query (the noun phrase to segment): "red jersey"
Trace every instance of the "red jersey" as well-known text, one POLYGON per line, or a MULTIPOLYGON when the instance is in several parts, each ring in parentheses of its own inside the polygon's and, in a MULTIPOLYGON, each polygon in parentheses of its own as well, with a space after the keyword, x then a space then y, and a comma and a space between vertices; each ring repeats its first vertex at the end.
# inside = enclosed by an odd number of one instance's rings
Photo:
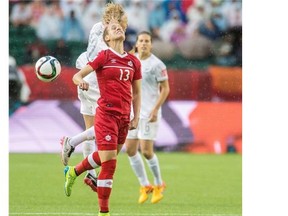
POLYGON ((134 80, 138 80, 142 78, 141 71, 141 63, 135 56, 128 53, 121 55, 110 48, 109 49, 101 51, 98 55, 93 61, 88 63, 96 72, 100 93, 100 97, 97 102, 101 111, 113 113, 119 115, 125 115, 130 114, 131 109, 132 95, 132 83, 134 80))

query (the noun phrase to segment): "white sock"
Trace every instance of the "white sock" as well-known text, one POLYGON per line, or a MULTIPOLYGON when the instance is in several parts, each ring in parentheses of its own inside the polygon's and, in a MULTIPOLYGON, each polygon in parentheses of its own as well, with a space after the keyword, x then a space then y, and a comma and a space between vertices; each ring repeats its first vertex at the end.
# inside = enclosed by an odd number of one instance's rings
POLYGON ((93 140, 95 139, 95 135, 94 126, 93 126, 88 129, 72 137, 70 137, 69 144, 75 148, 78 145, 84 141, 89 140, 93 140))
POLYGON ((146 186, 150 185, 145 168, 142 158, 139 152, 137 151, 136 155, 132 156, 133 157, 128 157, 130 162, 130 164, 141 186, 146 186))
POLYGON ((149 160, 146 159, 146 161, 149 167, 153 174, 154 178, 154 184, 157 185, 162 185, 163 182, 162 181, 160 169, 160 167, 159 163, 158 158, 155 153, 154 153, 153 157, 149 160))
MULTIPOLYGON (((84 142, 83 143, 83 147, 82 145, 83 150, 83 154, 84 158, 85 158, 96 150, 96 145, 95 140, 88 140, 84 142)), ((91 169, 93 170, 88 170, 87 173, 89 173, 93 176, 95 177, 97 176, 96 173, 95 169, 91 169)))

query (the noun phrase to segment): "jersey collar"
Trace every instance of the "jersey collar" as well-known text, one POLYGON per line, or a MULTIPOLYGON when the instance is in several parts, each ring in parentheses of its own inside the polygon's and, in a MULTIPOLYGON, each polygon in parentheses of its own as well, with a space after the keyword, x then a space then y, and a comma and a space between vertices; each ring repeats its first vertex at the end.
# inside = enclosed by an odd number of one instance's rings
POLYGON ((113 50, 110 46, 108 49, 114 53, 116 55, 122 58, 126 57, 128 55, 126 51, 125 51, 124 55, 123 53, 122 55, 113 50))

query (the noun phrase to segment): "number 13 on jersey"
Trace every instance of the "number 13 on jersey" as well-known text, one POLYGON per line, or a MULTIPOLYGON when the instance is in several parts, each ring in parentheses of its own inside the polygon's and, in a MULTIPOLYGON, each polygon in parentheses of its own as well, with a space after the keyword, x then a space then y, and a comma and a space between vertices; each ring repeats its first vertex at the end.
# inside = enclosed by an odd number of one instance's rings
POLYGON ((120 75, 119 79, 125 81, 129 80, 130 74, 130 70, 126 69, 120 69, 120 75))

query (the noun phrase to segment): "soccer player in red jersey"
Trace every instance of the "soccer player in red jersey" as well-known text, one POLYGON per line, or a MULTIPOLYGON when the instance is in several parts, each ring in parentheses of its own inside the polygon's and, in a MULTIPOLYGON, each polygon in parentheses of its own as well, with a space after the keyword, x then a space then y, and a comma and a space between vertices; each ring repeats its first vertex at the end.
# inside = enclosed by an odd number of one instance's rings
MULTIPOLYGON (((108 49, 108 47, 103 38, 103 33, 106 26, 110 23, 111 19, 115 19, 118 20, 124 31, 126 30, 128 21, 123 7, 119 4, 110 2, 106 4, 104 12, 103 11, 102 21, 96 23, 92 28, 89 34, 89 38, 88 43, 87 50, 80 55, 76 61, 76 68, 80 70, 85 67, 88 61, 93 61, 100 51, 108 49)), ((85 139, 82 144, 83 154, 84 158, 85 158, 92 153, 97 150, 95 141, 94 124, 95 114, 97 106, 98 106, 97 101, 100 96, 100 92, 96 75, 97 74, 92 72, 83 79, 89 83, 89 88, 86 92, 77 87, 78 98, 80 101, 80 112, 83 116, 84 121, 86 129, 91 128, 90 133, 84 135, 85 139)), ((61 148, 62 146, 61 157, 62 163, 66 166, 68 165, 68 161, 71 155, 80 141, 83 137, 82 134, 77 135, 70 137, 65 136, 60 140, 61 148)), ((97 192, 97 174, 95 169, 88 170, 84 178, 84 183, 89 186, 90 186, 93 191, 97 192)))
POLYGON ((96 113, 94 126, 96 137, 96 142, 98 146, 98 151, 91 154, 75 166, 66 166, 64 170, 65 180, 65 195, 71 196, 72 187, 77 177, 85 171, 95 168, 96 164, 101 164, 101 170, 98 177, 97 183, 98 201, 100 210, 98 216, 110 216, 109 211, 109 199, 113 183, 113 177, 116 167, 117 154, 121 149, 125 141, 128 131, 137 128, 139 118, 141 98, 141 63, 135 56, 124 51, 124 45, 125 35, 121 26, 118 22, 112 20, 105 29, 103 35, 104 40, 109 47, 109 49, 101 51, 95 59, 73 76, 73 81, 77 86, 84 91, 89 89, 89 84, 83 78, 93 71, 96 71, 100 92, 100 96, 96 113), (134 117, 130 121, 131 103, 132 103, 134 117))

